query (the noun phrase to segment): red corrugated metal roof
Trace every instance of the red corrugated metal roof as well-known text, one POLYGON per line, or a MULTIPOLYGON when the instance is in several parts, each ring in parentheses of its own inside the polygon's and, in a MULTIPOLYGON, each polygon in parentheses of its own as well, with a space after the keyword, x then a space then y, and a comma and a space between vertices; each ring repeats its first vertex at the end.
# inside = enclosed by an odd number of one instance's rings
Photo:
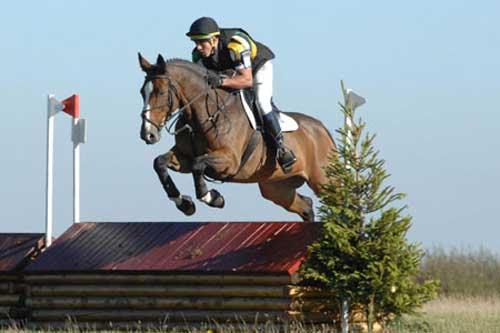
POLYGON ((293 273, 298 269, 306 254, 307 247, 319 236, 321 223, 282 222, 178 223, 156 222, 110 223, 96 223, 89 222, 75 224, 56 240, 37 260, 27 267, 26 271, 31 272, 56 271, 151 271, 237 273, 247 272, 256 273, 293 273))
POLYGON ((0 272, 13 272, 22 268, 33 254, 43 246, 44 242, 44 234, 32 233, 0 233, 0 272))

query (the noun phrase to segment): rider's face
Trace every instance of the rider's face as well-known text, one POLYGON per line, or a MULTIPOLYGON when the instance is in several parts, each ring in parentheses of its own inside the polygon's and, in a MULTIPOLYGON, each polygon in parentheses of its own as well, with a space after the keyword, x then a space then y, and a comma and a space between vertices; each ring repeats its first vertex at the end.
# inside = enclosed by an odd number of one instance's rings
POLYGON ((201 55, 206 58, 211 56, 214 52, 217 44, 217 38, 215 37, 210 38, 212 39, 200 40, 195 40, 196 48, 201 55))

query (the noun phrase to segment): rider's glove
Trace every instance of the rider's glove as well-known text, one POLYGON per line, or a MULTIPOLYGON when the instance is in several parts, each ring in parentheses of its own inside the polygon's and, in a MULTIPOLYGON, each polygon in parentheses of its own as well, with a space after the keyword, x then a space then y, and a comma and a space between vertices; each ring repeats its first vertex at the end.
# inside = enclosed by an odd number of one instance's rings
POLYGON ((223 77, 218 74, 214 72, 209 72, 206 77, 208 85, 212 88, 214 88, 214 89, 219 87, 222 86, 223 81, 223 77))

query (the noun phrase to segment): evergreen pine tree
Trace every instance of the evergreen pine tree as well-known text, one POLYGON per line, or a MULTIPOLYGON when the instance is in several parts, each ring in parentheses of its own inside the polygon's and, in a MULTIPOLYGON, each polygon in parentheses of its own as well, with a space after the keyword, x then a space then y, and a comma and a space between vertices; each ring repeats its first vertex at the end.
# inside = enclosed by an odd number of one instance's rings
POLYGON ((360 119, 355 121, 352 106, 340 104, 343 114, 353 120, 349 129, 346 125, 336 131, 340 136, 337 149, 330 158, 330 162, 326 169, 328 183, 324 185, 320 198, 320 216, 323 223, 323 230, 321 238, 310 246, 308 259, 301 268, 301 272, 306 282, 334 292, 336 304, 340 304, 344 300, 348 300, 351 305, 361 305, 366 311, 370 331, 374 320, 383 322, 392 317, 406 313, 412 313, 427 301, 435 297, 438 285, 436 281, 417 281, 421 260, 424 253, 418 244, 410 243, 405 237, 411 225, 411 217, 403 214, 405 207, 399 208, 394 207, 395 202, 404 198, 404 194, 395 192, 395 187, 383 185, 389 175, 384 168, 384 161, 373 146, 375 135, 362 135, 366 124, 360 119))

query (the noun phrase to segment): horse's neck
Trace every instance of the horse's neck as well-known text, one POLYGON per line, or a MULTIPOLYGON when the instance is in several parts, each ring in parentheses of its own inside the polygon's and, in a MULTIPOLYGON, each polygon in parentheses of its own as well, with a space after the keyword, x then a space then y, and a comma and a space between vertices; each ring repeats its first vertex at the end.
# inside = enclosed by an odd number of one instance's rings
POLYGON ((202 90, 206 90, 207 86, 206 82, 202 75, 192 68, 187 64, 173 64, 169 66, 168 71, 169 73, 185 92, 186 97, 193 98, 193 96, 187 96, 190 95, 194 95, 201 94, 202 90))
POLYGON ((217 110, 207 110, 207 98, 209 99, 208 104, 212 104, 215 101, 226 100, 228 93, 224 91, 221 91, 216 94, 214 90, 209 87, 205 79, 197 70, 192 68, 187 64, 175 64, 170 71, 169 71, 180 87, 182 96, 181 96, 180 106, 187 106, 186 109, 200 122, 204 122, 217 110))

